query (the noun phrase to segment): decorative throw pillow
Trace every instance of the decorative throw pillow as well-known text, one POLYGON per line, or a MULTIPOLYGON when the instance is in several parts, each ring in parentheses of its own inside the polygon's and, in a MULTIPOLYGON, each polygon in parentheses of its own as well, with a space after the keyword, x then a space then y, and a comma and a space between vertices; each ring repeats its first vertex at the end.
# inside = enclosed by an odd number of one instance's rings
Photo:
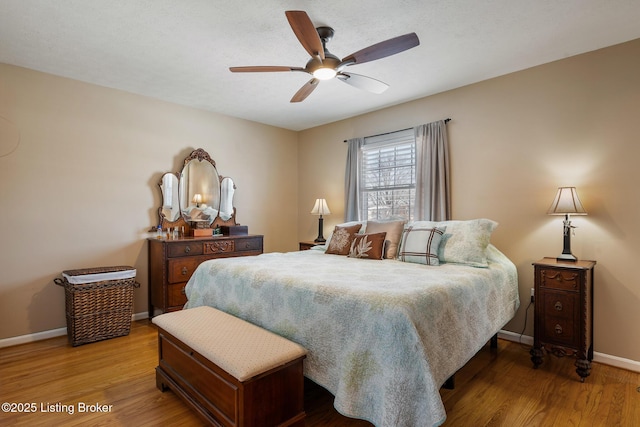
POLYGON ((488 263, 486 251, 489 244, 491 235, 498 223, 488 219, 475 219, 471 220, 456 220, 436 222, 428 221, 417 221, 412 224, 416 227, 446 227, 446 231, 443 237, 438 253, 438 257, 441 262, 461 264, 484 268, 488 267, 488 263))
POLYGON ((404 230, 398 255, 400 261, 416 263, 435 266, 440 264, 438 256, 438 249, 445 231, 445 227, 423 227, 408 225, 404 230))
POLYGON ((351 245, 356 235, 362 226, 361 224, 355 224, 355 225, 343 227, 337 226, 334 229, 329 243, 327 247, 326 254, 348 255, 351 245))
MULTIPOLYGON (((366 221, 352 221, 344 223, 338 224, 337 223, 336 227, 348 227, 356 225, 361 225, 361 228, 358 233, 363 234, 364 234, 366 226, 366 221)), ((334 230, 330 231, 328 236, 324 245, 324 250, 326 250, 329 246, 333 235, 333 231, 334 230)))
POLYGON ((382 233, 368 234, 357 234, 352 242, 348 256, 354 258, 363 258, 380 260, 383 259, 385 244, 386 232, 380 232, 382 233))
POLYGON ((405 220, 400 220, 396 221, 368 221, 367 224, 366 233, 369 234, 382 232, 386 232, 386 246, 384 258, 395 259, 397 255, 398 248, 402 235, 404 226, 406 222, 405 220))

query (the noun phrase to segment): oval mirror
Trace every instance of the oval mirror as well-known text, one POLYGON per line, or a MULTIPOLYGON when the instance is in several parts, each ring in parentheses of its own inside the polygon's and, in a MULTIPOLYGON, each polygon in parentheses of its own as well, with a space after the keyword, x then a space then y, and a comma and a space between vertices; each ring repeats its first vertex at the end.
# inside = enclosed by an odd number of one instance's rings
POLYGON ((161 190, 162 202, 161 214, 169 221, 173 222, 178 220, 181 214, 179 202, 179 186, 178 177, 172 173, 164 173, 159 184, 161 190))
POLYGON ((186 221, 206 221, 210 226, 218 215, 220 204, 220 180, 214 163, 205 152, 199 156, 196 149, 194 158, 189 158, 185 159, 185 164, 181 173, 179 183, 179 194, 180 206, 183 215, 186 221))
POLYGON ((234 213, 233 199, 236 187, 231 177, 224 177, 221 181, 220 188, 221 186, 220 206, 220 210, 219 215, 222 220, 227 221, 233 217, 234 213))

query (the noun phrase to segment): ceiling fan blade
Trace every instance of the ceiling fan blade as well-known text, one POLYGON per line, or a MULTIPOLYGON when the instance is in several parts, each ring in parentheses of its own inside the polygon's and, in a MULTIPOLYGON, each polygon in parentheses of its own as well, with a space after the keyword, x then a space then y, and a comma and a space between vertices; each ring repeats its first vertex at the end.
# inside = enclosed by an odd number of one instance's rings
POLYGON ((299 41, 308 53, 313 57, 319 57, 324 60, 324 50, 322 42, 314 25, 308 16, 305 11, 286 11, 285 13, 291 27, 299 41))
POLYGON ((291 103, 300 102, 307 98, 315 89, 320 81, 315 78, 313 78, 303 85, 295 94, 290 101, 291 103))
POLYGON ((342 59, 342 65, 348 65, 359 64, 379 59, 399 53, 417 46, 420 44, 418 37, 415 33, 411 33, 393 38, 370 46, 354 53, 342 59))
POLYGON ((381 81, 365 76, 357 74, 351 73, 346 73, 342 72, 337 75, 338 79, 352 86, 372 93, 379 94, 383 93, 384 91, 388 89, 389 85, 381 81))
POLYGON ((277 66, 243 66, 239 67, 231 67, 228 69, 232 72, 277 72, 298 71, 304 71, 304 69, 299 67, 277 66))

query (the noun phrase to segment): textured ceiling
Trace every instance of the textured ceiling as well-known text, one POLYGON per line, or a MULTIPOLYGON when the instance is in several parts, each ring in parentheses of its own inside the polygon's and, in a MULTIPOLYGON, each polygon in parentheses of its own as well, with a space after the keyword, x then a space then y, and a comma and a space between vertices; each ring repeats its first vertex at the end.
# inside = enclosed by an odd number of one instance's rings
POLYGON ((295 130, 302 130, 570 56, 631 40, 640 37, 640 0, 408 0, 362 1, 326 0, 321 1, 249 0, 242 1, 200 0, 0 0, 0 62, 11 64, 189 106, 295 130), (303 73, 230 73, 227 67, 249 65, 279 65, 303 67, 309 57, 294 35, 284 14, 285 10, 305 10, 316 26, 325 25, 333 27, 336 33, 327 48, 340 58, 370 45, 405 33, 416 32, 421 42, 420 46, 400 54, 364 64, 349 67, 348 71, 368 76, 388 83, 391 87, 381 95, 370 94, 335 80, 323 82, 303 103, 289 104, 290 97, 311 77, 303 73))

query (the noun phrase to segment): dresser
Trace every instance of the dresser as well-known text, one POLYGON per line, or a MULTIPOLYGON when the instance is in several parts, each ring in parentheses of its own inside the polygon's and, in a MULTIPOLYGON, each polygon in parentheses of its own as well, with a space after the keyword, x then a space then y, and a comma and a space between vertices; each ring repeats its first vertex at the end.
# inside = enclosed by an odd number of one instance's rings
POLYGON ((595 261, 580 260, 575 262, 558 261, 554 258, 545 258, 533 263, 534 269, 535 299, 534 344, 530 354, 535 369, 543 362, 544 350, 557 356, 571 355, 576 357, 576 371, 582 382, 589 376, 593 357, 593 294, 595 261))
POLYGON ((187 301, 184 288, 187 282, 200 263, 207 260, 217 258, 260 255, 263 251, 263 235, 239 235, 237 236, 202 237, 188 237, 176 239, 164 239, 150 238, 148 247, 149 263, 149 317, 153 317, 156 311, 166 312, 180 310, 187 301))

